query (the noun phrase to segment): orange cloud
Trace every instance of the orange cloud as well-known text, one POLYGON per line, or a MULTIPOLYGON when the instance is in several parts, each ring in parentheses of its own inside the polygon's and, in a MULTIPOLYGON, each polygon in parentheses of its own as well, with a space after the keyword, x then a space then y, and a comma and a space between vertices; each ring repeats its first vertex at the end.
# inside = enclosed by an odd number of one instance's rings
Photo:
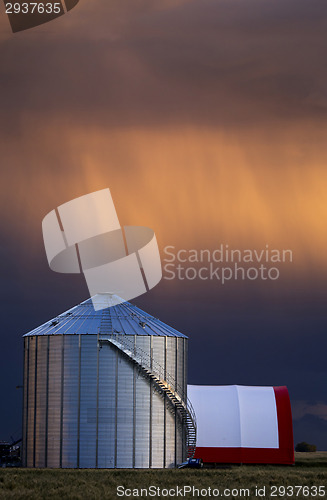
POLYGON ((110 186, 122 224, 147 225, 155 230, 161 246, 172 244, 182 248, 214 248, 225 242, 235 248, 261 248, 268 243, 269 247, 293 250, 294 264, 304 269, 326 269, 325 249, 327 245, 326 225, 327 211, 325 196, 327 186, 326 147, 312 151, 299 140, 299 130, 295 129, 287 132, 264 134, 259 131, 226 133, 219 130, 198 128, 171 129, 99 129, 94 127, 84 130, 75 125, 69 128, 52 126, 37 130, 37 145, 35 141, 35 131, 27 126, 18 143, 7 141, 2 162, 9 167, 2 186, 5 206, 12 206, 11 217, 25 219, 26 226, 35 225, 35 231, 39 231, 43 215, 60 204, 83 194, 110 186))

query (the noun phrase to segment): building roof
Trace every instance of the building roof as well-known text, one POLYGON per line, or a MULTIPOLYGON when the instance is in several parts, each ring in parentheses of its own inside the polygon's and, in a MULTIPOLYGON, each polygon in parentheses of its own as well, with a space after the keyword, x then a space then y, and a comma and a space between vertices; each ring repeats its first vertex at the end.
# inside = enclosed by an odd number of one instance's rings
POLYGON ((117 297, 113 296, 113 300, 116 305, 96 311, 93 306, 92 298, 89 299, 61 314, 26 334, 24 336, 46 335, 79 334, 107 334, 144 335, 183 337, 187 338, 186 336, 161 321, 153 316, 145 312, 127 301, 123 302, 117 297))

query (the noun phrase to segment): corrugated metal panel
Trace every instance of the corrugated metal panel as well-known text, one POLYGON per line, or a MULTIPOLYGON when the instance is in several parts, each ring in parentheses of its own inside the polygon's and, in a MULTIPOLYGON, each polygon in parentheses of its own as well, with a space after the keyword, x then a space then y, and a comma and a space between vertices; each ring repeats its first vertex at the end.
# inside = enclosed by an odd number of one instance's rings
POLYGON ((61 418, 61 405, 62 383, 62 358, 63 336, 57 337, 49 337, 49 372, 48 395, 48 432, 47 467, 60 467, 61 462, 60 457, 61 418))
POLYGON ((187 389, 188 371, 188 343, 187 339, 184 339, 184 387, 185 401, 187 398, 187 389))
POLYGON ((99 352, 99 407, 98 430, 98 467, 103 468, 113 468, 115 465, 115 416, 116 360, 116 351, 109 345, 103 345, 99 352))
POLYGON ((29 373, 29 343, 30 339, 25 337, 24 342, 24 363, 23 388, 24 386, 23 395, 23 427, 22 440, 23 438, 22 445, 22 462, 23 466, 27 466, 26 454, 27 448, 27 442, 28 420, 28 382, 27 384, 29 373))
POLYGON ((182 398, 184 399, 185 395, 185 385, 184 380, 185 382, 184 363, 184 339, 182 338, 177 338, 177 371, 177 385, 178 391, 182 398))
POLYGON ((137 348, 140 349, 146 353, 146 355, 150 356, 151 349, 150 346, 151 338, 148 336, 136 336, 136 340, 135 340, 137 348))
POLYGON ((30 340, 29 349, 29 374, 27 383, 28 389, 28 423, 27 446, 26 444, 27 452, 27 467, 34 467, 34 438, 35 416, 35 382, 36 360, 36 338, 34 337, 30 340))
POLYGON ((48 337, 41 337, 37 339, 37 361, 36 394, 36 398, 35 429, 35 467, 45 467, 46 426, 47 398, 46 399, 47 385, 47 364, 48 342, 48 337))
POLYGON ((79 336, 64 336, 64 366, 63 375, 64 379, 63 390, 62 430, 62 467, 72 468, 77 467, 78 418, 79 378, 79 336))
POLYGON ((133 402, 133 375, 134 365, 125 359, 121 357, 118 361, 118 389, 117 412, 117 417, 118 421, 117 428, 117 459, 116 468, 133 468, 133 402))
POLYGON ((152 389, 152 430, 151 434, 152 438, 152 453, 151 468, 164 468, 164 399, 162 395, 158 393, 155 389, 152 389))
POLYGON ((148 468, 150 464, 150 388, 149 381, 144 378, 141 374, 137 372, 135 382, 135 451, 135 468, 148 468))
MULTIPOLYGON (((166 367, 166 372, 172 376, 174 380, 176 376, 176 338, 172 337, 168 337, 167 340, 166 367)), ((175 385, 173 388, 175 389, 175 385)))
MULTIPOLYGON (((165 338, 163 337, 153 337, 152 342, 152 358, 156 361, 153 365, 153 372, 156 373, 156 369, 155 368, 157 364, 162 368, 162 373, 164 373, 165 361, 165 338)), ((158 376, 160 376, 160 373, 157 373, 158 376)))
POLYGON ((96 337, 83 335, 81 338, 81 379, 80 402, 80 442, 79 447, 80 451, 79 462, 79 467, 84 468, 92 468, 96 467, 96 418, 94 418, 94 413, 96 416, 97 406, 97 354, 98 350, 96 337))
POLYGON ((166 409, 166 467, 171 468, 176 466, 175 453, 175 412, 170 404, 168 402, 166 409))
POLYGON ((184 430, 181 424, 181 422, 179 418, 178 418, 176 422, 176 432, 177 436, 176 447, 176 463, 182 463, 186 458, 185 453, 183 447, 183 432, 184 430))

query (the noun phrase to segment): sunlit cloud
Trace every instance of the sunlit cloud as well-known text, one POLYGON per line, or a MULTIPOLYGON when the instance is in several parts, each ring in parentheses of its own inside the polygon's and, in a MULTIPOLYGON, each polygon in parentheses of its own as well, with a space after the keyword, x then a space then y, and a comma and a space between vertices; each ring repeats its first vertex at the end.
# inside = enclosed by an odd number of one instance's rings
POLYGON ((60 127, 60 142, 53 141, 57 128, 51 126, 38 130, 38 143, 35 145, 35 129, 31 132, 28 126, 19 139, 19 148, 16 139, 8 140, 3 149, 3 163, 7 169, 3 174, 3 204, 12 207, 8 217, 24 219, 27 228, 31 225, 38 231, 40 221, 47 211, 72 198, 109 186, 115 199, 122 224, 143 224, 155 228, 161 246, 173 244, 183 248, 215 248, 223 242, 237 248, 260 248, 267 244, 275 248, 293 250, 295 265, 303 268, 326 268, 325 250, 327 243, 326 231, 327 209, 325 198, 327 183, 327 172, 324 159, 326 152, 322 149, 319 155, 304 152, 300 157, 295 144, 299 136, 298 130, 273 135, 267 138, 258 131, 240 134, 208 129, 97 129, 83 130, 76 125, 68 129, 60 127))

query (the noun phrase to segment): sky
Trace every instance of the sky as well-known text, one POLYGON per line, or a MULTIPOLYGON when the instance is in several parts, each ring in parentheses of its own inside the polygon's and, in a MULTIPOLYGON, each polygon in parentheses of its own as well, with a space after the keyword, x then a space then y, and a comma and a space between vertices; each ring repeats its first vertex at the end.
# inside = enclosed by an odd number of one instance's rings
POLYGON ((133 302, 189 336, 189 382, 193 384, 287 385, 292 402, 295 442, 308 441, 327 451, 326 283, 327 95, 326 49, 327 7, 325 0, 168 0, 162 3, 157 0, 81 0, 77 7, 62 17, 29 31, 12 34, 2 3, 0 7, 0 67, 1 277, 0 385, 1 389, 0 440, 19 435, 21 422, 21 391, 14 388, 22 383, 23 334, 88 297, 88 291, 82 276, 62 275, 51 272, 46 261, 41 230, 42 218, 55 207, 78 196, 109 187, 122 225, 144 225, 154 229, 163 259, 167 245, 180 249, 217 249, 221 244, 238 249, 292 249, 293 262, 281 263, 279 280, 232 280, 224 284, 217 280, 168 280, 164 278, 158 286, 133 302))

